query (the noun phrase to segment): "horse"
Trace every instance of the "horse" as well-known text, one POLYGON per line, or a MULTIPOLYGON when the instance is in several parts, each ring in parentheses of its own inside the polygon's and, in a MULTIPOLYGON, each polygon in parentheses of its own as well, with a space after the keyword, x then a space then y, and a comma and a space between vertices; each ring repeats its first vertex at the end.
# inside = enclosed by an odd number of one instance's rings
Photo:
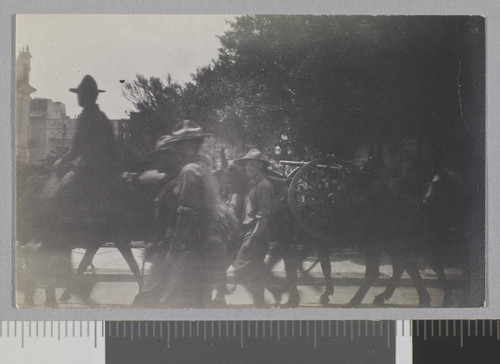
POLYGON ((131 187, 130 175, 126 173, 117 176, 98 188, 94 189, 86 194, 85 199, 74 205, 71 211, 62 211, 57 201, 57 195, 59 191, 59 175, 52 170, 48 174, 31 177, 25 189, 18 191, 17 208, 17 248, 19 288, 25 293, 25 304, 29 306, 34 304, 34 291, 38 283, 45 287, 46 295, 45 306, 58 307, 54 289, 59 283, 68 288, 62 295, 61 300, 69 299, 72 293, 83 293, 81 278, 98 250, 106 242, 114 242, 140 285, 142 277, 139 267, 132 253, 130 244, 131 240, 143 240, 151 230, 149 227, 152 221, 153 199, 140 189, 131 187), (85 253, 77 269, 76 274, 72 273, 70 261, 71 250, 77 247, 85 248, 85 253), (63 276, 66 282, 59 282, 63 276))
MULTIPOLYGON (((441 306, 446 307, 452 305, 451 288, 444 272, 447 257, 453 256, 454 264, 458 264, 462 269, 465 282, 469 282, 469 273, 468 264, 462 260, 471 256, 468 247, 466 229, 470 221, 470 198, 463 179, 449 169, 442 168, 432 178, 417 205, 409 203, 412 209, 408 209, 408 203, 404 208, 384 205, 381 211, 392 211, 391 219, 397 222, 393 235, 385 233, 374 237, 378 244, 373 244, 367 248, 367 261, 365 279, 362 285, 349 303, 350 307, 359 305, 367 292, 379 275, 379 264, 380 254, 383 250, 388 254, 393 266, 393 276, 386 289, 374 299, 373 304, 381 305, 392 296, 405 270, 409 273, 415 284, 419 297, 419 306, 430 306, 430 297, 422 282, 417 266, 417 261, 420 257, 435 271, 444 294, 441 306)), ((420 194, 422 190, 418 190, 419 183, 415 183, 415 176, 411 176, 401 183, 406 187, 413 182, 414 191, 413 196, 420 194)), ((395 200, 404 201, 400 194, 395 200)), ((466 286, 466 295, 470 293, 470 288, 466 286)))

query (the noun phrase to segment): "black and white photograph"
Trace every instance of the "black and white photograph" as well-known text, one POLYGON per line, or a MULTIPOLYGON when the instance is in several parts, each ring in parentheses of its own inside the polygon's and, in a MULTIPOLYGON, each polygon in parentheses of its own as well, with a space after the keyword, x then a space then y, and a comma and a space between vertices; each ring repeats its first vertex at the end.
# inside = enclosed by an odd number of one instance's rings
POLYGON ((15 170, 15 303, 16 308, 155 308, 266 308, 271 310, 295 308, 395 308, 487 307, 485 259, 486 131, 485 17, 477 16, 196 15, 121 15, 19 14, 15 16, 14 128, 15 170))

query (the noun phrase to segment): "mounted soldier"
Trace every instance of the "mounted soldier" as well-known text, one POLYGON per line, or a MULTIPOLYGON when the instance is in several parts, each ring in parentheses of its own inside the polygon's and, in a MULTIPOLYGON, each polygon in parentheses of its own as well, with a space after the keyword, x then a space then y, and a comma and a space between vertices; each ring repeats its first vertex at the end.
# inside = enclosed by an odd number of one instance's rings
POLYGON ((97 82, 89 75, 85 75, 77 88, 72 88, 68 90, 77 94, 79 104, 83 109, 77 120, 75 133, 70 150, 60 159, 54 163, 54 167, 62 177, 59 188, 58 199, 65 211, 72 208, 76 202, 88 200, 98 188, 118 175, 118 161, 116 145, 113 132, 112 124, 96 103, 99 93, 106 92, 97 87, 97 82))

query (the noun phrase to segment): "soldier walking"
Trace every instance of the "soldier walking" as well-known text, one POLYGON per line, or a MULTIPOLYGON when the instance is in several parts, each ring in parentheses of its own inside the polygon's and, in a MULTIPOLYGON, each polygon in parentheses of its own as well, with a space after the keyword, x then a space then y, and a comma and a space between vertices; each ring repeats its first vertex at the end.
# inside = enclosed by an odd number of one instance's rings
POLYGON ((281 291, 276 285, 271 271, 264 261, 269 246, 269 219, 272 211, 273 193, 271 184, 263 175, 264 169, 270 165, 259 149, 253 147, 238 163, 243 164, 249 181, 243 209, 242 228, 243 241, 234 262, 235 275, 239 278, 249 291, 252 296, 255 307, 260 308, 265 307, 264 292, 266 287, 272 293, 278 306, 281 299, 281 291))

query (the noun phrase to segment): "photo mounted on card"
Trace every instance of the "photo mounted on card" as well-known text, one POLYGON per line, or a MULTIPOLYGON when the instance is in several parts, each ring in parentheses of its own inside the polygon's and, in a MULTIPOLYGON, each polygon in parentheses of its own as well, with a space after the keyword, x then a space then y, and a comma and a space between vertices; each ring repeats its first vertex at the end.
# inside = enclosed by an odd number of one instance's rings
POLYGON ((15 304, 19 308, 194 308, 485 307, 485 22, 482 16, 154 15, 17 15, 15 21, 15 150, 16 154, 15 253, 15 304))

